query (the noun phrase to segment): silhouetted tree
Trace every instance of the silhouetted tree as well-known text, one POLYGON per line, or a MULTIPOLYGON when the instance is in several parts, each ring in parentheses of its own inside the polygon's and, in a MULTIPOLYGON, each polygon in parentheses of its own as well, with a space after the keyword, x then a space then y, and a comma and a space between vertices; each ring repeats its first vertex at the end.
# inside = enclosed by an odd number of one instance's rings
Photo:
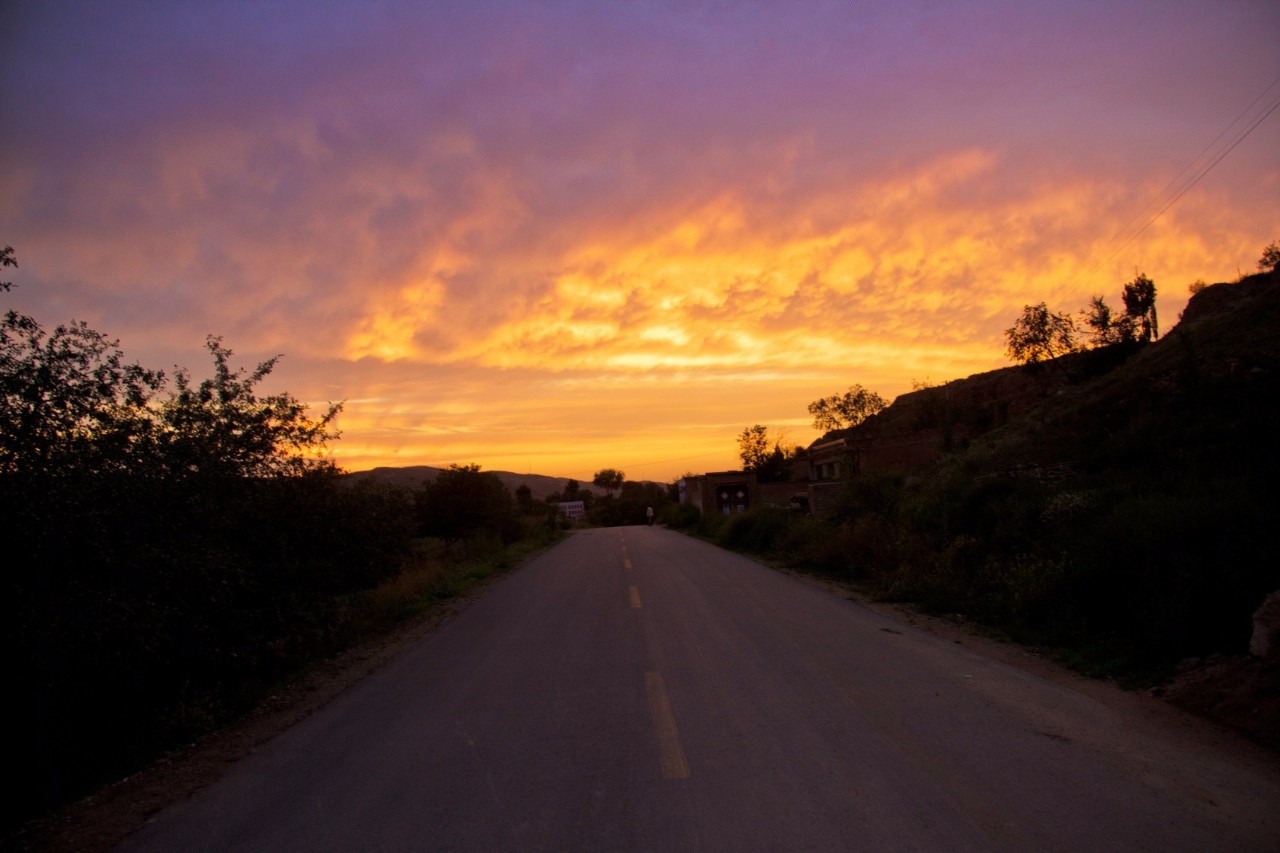
MULTIPOLYGON (((345 629, 333 598, 365 589, 397 569, 410 541, 413 505, 407 493, 346 484, 322 455, 338 405, 315 419, 289 394, 259 396, 256 387, 275 364, 274 358, 250 373, 230 367, 231 354, 216 337, 207 341, 216 366, 213 378, 197 383, 182 369, 170 385, 163 374, 126 361, 117 342, 77 321, 47 330, 33 319, 10 309, 0 323, 0 489, 5 499, 0 536, 6 547, 6 594, 0 602, 0 641, 11 653, 8 675, 21 702, 16 726, 29 735, 8 756, 15 773, 32 782, 10 805, 15 815, 83 794, 90 785, 126 774, 162 749, 190 740, 204 725, 222 723, 254 685, 273 683, 301 650, 339 641, 345 629)), ((4 247, 0 267, 17 267, 11 247, 4 247)))
POLYGON ((1090 329, 1090 336, 1092 344, 1096 347, 1108 346, 1123 341, 1124 326, 1115 316, 1111 307, 1107 304, 1102 296, 1098 295, 1091 298, 1089 309, 1081 313, 1084 324, 1090 329))
POLYGON ((625 477, 624 472, 616 469, 606 468, 595 473, 593 480, 593 485, 605 489, 608 494, 612 495, 612 493, 622 487, 625 477))
POLYGON ((479 464, 451 465, 416 494, 416 505, 420 530, 426 535, 449 540, 467 539, 489 534, 509 543, 519 538, 520 526, 511 494, 494 472, 481 472, 479 464))
POLYGON ((0 324, 0 473, 57 474, 138 473, 153 466, 157 426, 150 402, 163 383, 163 375, 126 362, 117 342, 79 322, 58 326, 50 334, 31 318, 9 310, 0 324))
POLYGON ((767 460, 770 452, 770 442, 767 426, 757 424, 743 429, 738 438, 739 454, 744 470, 756 470, 763 466, 767 460))
POLYGON ((1256 265, 1260 271, 1275 271, 1280 265, 1280 241, 1273 241, 1265 247, 1261 256, 1256 265))
POLYGON ((795 446, 785 444, 785 436, 774 438, 770 437, 767 426, 756 424, 743 430, 738 438, 739 454, 744 470, 756 472, 760 481, 765 482, 786 479, 790 461, 799 450, 795 446))
POLYGON ((645 524, 647 520, 647 507, 654 507, 656 511, 669 500, 664 486, 656 483, 627 481, 622 484, 618 496, 608 495, 595 501, 588 509, 588 516, 591 523, 601 526, 611 526, 645 524))
POLYGON ((826 431, 849 428, 859 425, 869 417, 884 410, 888 404, 876 392, 867 390, 860 385, 852 385, 843 395, 833 395, 822 398, 809 404, 808 411, 814 418, 813 425, 815 429, 826 431))
POLYGON ((1051 312, 1043 302, 1033 306, 1025 306, 1022 314, 1012 328, 1006 330, 1007 352, 1012 360, 1025 364, 1033 364, 1046 361, 1052 361, 1060 356, 1076 351, 1076 330, 1072 318, 1068 315, 1051 312))
POLYGON ((263 362, 251 373, 230 368, 231 351, 212 335, 205 342, 214 359, 214 376, 195 385, 185 369, 176 370, 173 387, 163 399, 165 375, 126 361, 118 343, 80 321, 58 326, 50 333, 33 319, 9 310, 0 324, 0 473, 73 475, 125 474, 175 478, 216 475, 240 477, 291 476, 333 469, 322 453, 328 441, 338 437, 332 426, 342 404, 334 404, 318 418, 311 418, 305 405, 287 393, 259 397, 254 389, 273 369, 279 357, 263 362))
MULTIPOLYGON (((15 256, 13 247, 6 245, 0 252, 0 268, 7 267, 18 267, 15 256)), ((9 291, 12 287, 12 282, 4 281, 0 281, 0 291, 9 291)))
POLYGON ((779 444, 775 444, 762 464, 756 471, 759 482, 776 482, 789 479, 791 454, 779 444))
POLYGON ((1140 272, 1133 281, 1125 284, 1122 297, 1125 307, 1125 321, 1131 331, 1124 337, 1144 342, 1154 341, 1159 335, 1156 307, 1156 290, 1153 280, 1140 272))
POLYGON ((343 404, 332 404, 318 419, 309 417, 306 405, 287 393, 258 397, 253 388, 275 368, 279 355, 259 364, 252 374, 230 368, 231 351, 223 346, 221 337, 209 336, 205 343, 214 360, 214 376, 195 385, 183 368, 175 373, 175 389, 160 407, 157 439, 169 475, 292 476, 331 468, 333 464, 319 454, 327 442, 339 436, 331 427, 343 404))
MULTIPOLYGON (((1124 313, 1117 317, 1101 295, 1092 297, 1089 308, 1082 312, 1082 320, 1090 330, 1090 341, 1094 347, 1104 347, 1123 343, 1148 342, 1158 337, 1158 320, 1155 306, 1156 290, 1153 281, 1144 274, 1138 274, 1133 281, 1124 285, 1122 297, 1125 308, 1124 313)), ((1200 281, 1190 287, 1193 294, 1206 285, 1200 281)))
POLYGON ((625 524, 647 524, 647 508, 653 507, 656 513, 669 500, 664 486, 658 483, 629 481, 623 484, 617 501, 625 524))

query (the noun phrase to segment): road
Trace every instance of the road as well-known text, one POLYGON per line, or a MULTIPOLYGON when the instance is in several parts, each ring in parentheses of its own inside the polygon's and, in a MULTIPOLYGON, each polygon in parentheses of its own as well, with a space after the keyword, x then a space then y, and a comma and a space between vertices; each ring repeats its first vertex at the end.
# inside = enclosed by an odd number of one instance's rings
POLYGON ((577 532, 493 586, 483 597, 400 657, 241 762, 195 797, 165 811, 124 844, 126 851, 445 850, 471 851, 1132 850, 1280 850, 1280 766, 1275 757, 1177 713, 1136 713, 1123 694, 1108 702, 1063 680, 1042 677, 755 563, 662 528, 631 527, 577 532))

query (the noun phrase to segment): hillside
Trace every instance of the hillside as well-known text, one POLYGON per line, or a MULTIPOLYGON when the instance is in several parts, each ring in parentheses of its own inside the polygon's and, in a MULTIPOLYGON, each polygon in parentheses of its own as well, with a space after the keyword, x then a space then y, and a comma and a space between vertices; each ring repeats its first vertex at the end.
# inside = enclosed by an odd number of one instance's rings
MULTIPOLYGON (((898 469, 922 467, 949 451, 962 451, 979 438, 990 435, 985 462, 971 456, 966 462, 976 466, 1023 464, 1107 464, 1099 455, 1125 434, 1140 431, 1161 446, 1167 442, 1157 435, 1166 430, 1181 431, 1189 416, 1248 431, 1251 441, 1256 440, 1256 418, 1271 415, 1268 402, 1280 382, 1280 276, 1268 273, 1205 288, 1191 299, 1180 321, 1164 337, 1147 346, 1118 346, 1063 357, 1052 363, 998 369, 900 395, 893 404, 858 427, 829 433, 814 444, 844 436, 874 457, 877 446, 916 442, 926 449, 898 469), (1235 423, 1242 416, 1250 423, 1235 423)), ((1191 436, 1167 437, 1173 443, 1191 436)))
POLYGON ((1113 356, 1115 364, 1107 364, 1108 352, 1086 353, 1065 362, 1067 379, 1055 378, 1054 386, 1001 429, 993 430, 979 452, 968 455, 967 463, 990 472, 1011 464, 1072 464, 1081 474, 1141 470, 1162 481, 1181 476, 1227 478, 1236 486, 1255 481, 1262 470, 1276 470, 1275 428, 1280 425, 1275 401, 1280 390, 1280 274, 1252 276, 1238 283, 1213 285, 1192 297, 1180 323, 1155 343, 1113 356))
POLYGON ((1206 288, 1192 298, 1177 325, 1153 344, 1081 353, 1049 365, 1005 368, 902 396, 878 416, 843 434, 861 466, 820 540, 789 546, 812 566, 863 583, 884 598, 917 602, 938 612, 965 614, 1021 641, 1048 647, 1088 671, 1151 686, 1179 673, 1164 690, 1185 704, 1228 721, 1267 742, 1280 746, 1280 661, 1248 657, 1255 610, 1280 584, 1280 567, 1270 535, 1280 514, 1280 450, 1280 274, 1268 273, 1206 288))
MULTIPOLYGON (((374 480, 411 489, 415 489, 434 479, 442 469, 429 466, 409 466, 405 467, 380 467, 366 471, 354 472, 347 475, 352 481, 374 480)), ((494 471, 511 493, 522 485, 529 486, 534 501, 541 501, 551 494, 561 492, 570 478, 563 478, 533 474, 520 474, 504 471, 494 471)), ((579 481, 581 489, 598 495, 603 492, 587 482, 579 481)))

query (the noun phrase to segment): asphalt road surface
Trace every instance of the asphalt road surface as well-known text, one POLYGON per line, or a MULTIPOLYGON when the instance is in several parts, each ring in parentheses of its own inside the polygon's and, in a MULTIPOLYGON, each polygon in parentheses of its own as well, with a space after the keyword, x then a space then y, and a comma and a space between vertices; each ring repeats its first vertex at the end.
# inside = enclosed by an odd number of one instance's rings
POLYGON ((665 851, 942 850, 1280 850, 1280 764, 1270 755, 1193 720, 1171 726, 1176 714, 1145 714, 988 656, 748 560, 659 527, 580 531, 503 580, 421 643, 228 771, 220 781, 162 813, 123 845, 133 851, 256 850, 665 851))

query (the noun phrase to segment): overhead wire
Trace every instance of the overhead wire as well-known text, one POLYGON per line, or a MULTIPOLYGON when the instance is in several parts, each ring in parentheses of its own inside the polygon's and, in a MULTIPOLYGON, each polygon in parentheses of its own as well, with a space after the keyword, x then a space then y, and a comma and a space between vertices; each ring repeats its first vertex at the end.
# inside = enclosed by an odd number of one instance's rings
POLYGON ((1267 102, 1254 114, 1254 109, 1280 81, 1278 76, 1194 158, 1158 193, 1136 214, 1118 230, 1109 242, 1113 242, 1123 234, 1148 210, 1154 206, 1159 206, 1134 233, 1127 238, 1108 255, 1089 269, 1090 273, 1095 272, 1115 257, 1143 233, 1227 156, 1264 121, 1280 107, 1280 94, 1273 100, 1267 102), (1246 121, 1219 153, 1209 155, 1212 159, 1195 170, 1189 178, 1179 186, 1178 181, 1240 123, 1242 119, 1246 121), (1172 197, 1162 201, 1169 191, 1177 187, 1172 197))
POLYGON ((1176 175, 1150 200, 1146 204, 1118 229, 1112 240, 1117 238, 1124 233, 1142 216, 1151 208, 1158 203, 1161 198, 1198 162, 1246 115, 1252 111, 1254 106, 1280 81, 1279 76, 1265 89, 1209 143, 1176 175))

